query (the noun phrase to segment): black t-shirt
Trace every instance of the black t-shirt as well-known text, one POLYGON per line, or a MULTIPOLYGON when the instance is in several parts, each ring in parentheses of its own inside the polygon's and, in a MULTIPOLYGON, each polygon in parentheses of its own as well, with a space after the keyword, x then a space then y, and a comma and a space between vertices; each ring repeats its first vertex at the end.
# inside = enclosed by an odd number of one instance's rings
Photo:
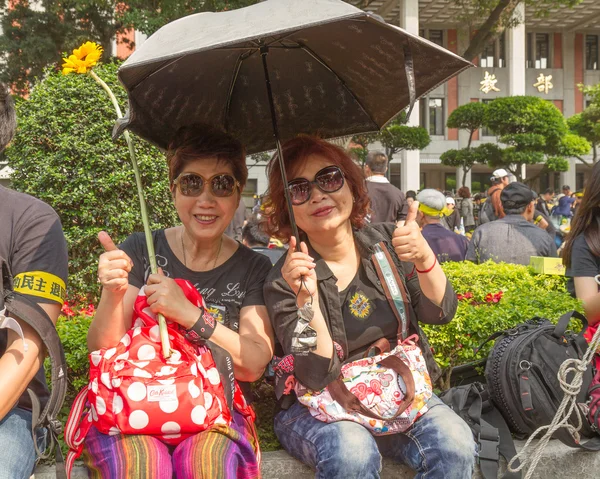
MULTIPOLYGON (((156 260, 166 276, 190 281, 204 298, 209 313, 219 322, 236 332, 239 330, 240 311, 243 306, 264 305, 263 292, 263 283, 272 266, 268 258, 240 244, 236 252, 226 262, 212 270, 204 272, 197 272, 189 269, 174 255, 167 241, 164 230, 153 231, 156 260)), ((140 288, 145 284, 150 273, 150 268, 144 233, 135 233, 127 238, 119 247, 129 255, 134 264, 129 277, 129 283, 134 286, 140 288)))
MULTIPOLYGON (((49 205, 31 196, 0 186, 0 240, 0 255, 7 261, 14 279, 14 289, 38 303, 64 303, 68 270, 67 247, 59 217, 49 205)), ((49 394, 45 379, 43 366, 28 386, 39 396, 43 408, 47 401, 49 394)), ((0 332, 0 356, 5 352, 7 345, 7 331, 3 329, 0 332)), ((26 391, 19 400, 18 406, 31 410, 30 397, 26 391)))
POLYGON ((566 272, 566 276, 570 277, 567 286, 568 291, 575 297, 575 291, 573 277, 594 277, 600 273, 600 257, 596 256, 590 249, 583 234, 581 234, 574 239, 573 242, 571 254, 571 265, 566 272))
MULTIPOLYGON (((392 341, 397 340, 398 322, 387 300, 378 293, 368 278, 364 267, 361 262, 357 274, 347 288, 340 293, 340 301, 342 305, 342 312, 348 345, 348 351, 363 351, 380 338, 384 337, 392 341)), ((359 358, 348 358, 353 360, 359 358)))

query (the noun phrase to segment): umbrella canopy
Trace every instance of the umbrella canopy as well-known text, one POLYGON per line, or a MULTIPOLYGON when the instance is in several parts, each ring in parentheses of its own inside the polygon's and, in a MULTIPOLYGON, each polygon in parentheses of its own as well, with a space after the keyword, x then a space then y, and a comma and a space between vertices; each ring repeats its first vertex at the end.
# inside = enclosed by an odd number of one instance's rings
POLYGON ((332 138, 379 130, 411 103, 411 82, 413 101, 472 65, 464 59, 428 41, 386 23, 380 18, 339 0, 269 0, 246 8, 224 12, 195 14, 167 24, 145 41, 119 69, 119 78, 129 94, 129 108, 126 115, 115 127, 115 136, 127 128, 164 150, 179 127, 200 122, 219 125, 239 138, 249 153, 272 150, 277 146, 273 131, 272 110, 282 141, 300 133, 317 134, 324 138, 332 138), (271 103, 265 83, 267 61, 272 97, 271 103), (404 67, 412 61, 412 67, 408 73, 404 67))

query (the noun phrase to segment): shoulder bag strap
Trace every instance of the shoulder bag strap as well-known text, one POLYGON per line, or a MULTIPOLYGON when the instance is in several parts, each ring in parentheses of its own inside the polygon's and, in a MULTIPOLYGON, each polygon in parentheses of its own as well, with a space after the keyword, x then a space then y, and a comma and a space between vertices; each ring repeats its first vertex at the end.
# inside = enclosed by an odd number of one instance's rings
POLYGON ((47 405, 39 415, 39 419, 33 421, 34 427, 47 426, 54 430, 57 437, 62 431, 62 426, 57 417, 65 399, 67 388, 66 359, 58 334, 53 323, 43 309, 35 303, 19 293, 11 292, 5 298, 5 306, 7 310, 31 326, 42 339, 51 360, 51 369, 52 389, 47 405))
POLYGON ((396 268, 392 266, 394 263, 384 243, 382 242, 374 246, 375 252, 373 256, 376 271, 379 278, 384 289, 386 297, 399 323, 398 336, 398 341, 401 342, 407 338, 409 325, 407 305, 407 296, 404 284, 400 277, 396 268))

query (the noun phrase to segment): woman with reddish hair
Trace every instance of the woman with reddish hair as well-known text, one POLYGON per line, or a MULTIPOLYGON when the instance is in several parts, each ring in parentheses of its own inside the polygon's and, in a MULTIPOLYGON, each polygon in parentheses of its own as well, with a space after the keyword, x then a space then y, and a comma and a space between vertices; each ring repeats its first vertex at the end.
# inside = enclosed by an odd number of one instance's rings
MULTIPOLYGON (((368 197, 361 170, 342 149, 319 139, 302 135, 283 144, 283 156, 289 180, 288 186, 282 184, 278 161, 271 161, 269 167, 270 206, 267 216, 267 227, 271 235, 289 242, 288 254, 277 263, 265 281, 264 294, 271 321, 284 353, 293 355, 296 380, 310 390, 319 391, 339 377, 342 363, 359 359, 375 341, 386 337, 395 347, 398 323, 376 272, 374 262, 374 246, 382 242, 390 252, 396 268, 408 292, 407 315, 410 319, 409 334, 417 334, 432 379, 439 377, 440 372, 418 322, 443 325, 453 318, 457 304, 455 294, 415 221, 419 202, 412 204, 405 225, 397 228, 394 224, 367 225, 364 220, 368 210, 368 197), (314 316, 308 325, 316 332, 316 346, 307 351, 297 352, 298 309, 308 303, 312 302, 314 316), (284 187, 289 190, 301 242, 297 252, 285 203, 284 187)), ((474 466, 475 446, 469 427, 435 395, 427 402, 428 410, 405 433, 374 437, 364 426, 348 421, 325 423, 312 416, 309 410, 298 402, 289 387, 279 397, 282 410, 275 416, 275 431, 283 447, 293 456, 314 468, 318 478, 379 478, 382 454, 417 469, 418 477, 441 478, 470 478, 474 466)))

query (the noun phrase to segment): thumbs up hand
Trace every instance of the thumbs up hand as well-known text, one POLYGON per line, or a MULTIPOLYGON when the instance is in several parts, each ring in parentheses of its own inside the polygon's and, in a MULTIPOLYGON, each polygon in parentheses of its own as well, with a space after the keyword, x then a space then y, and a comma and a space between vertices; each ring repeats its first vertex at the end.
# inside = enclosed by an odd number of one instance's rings
POLYGON ((126 253, 118 249, 109 235, 106 232, 102 231, 98 234, 98 238, 105 251, 99 258, 98 271, 98 281, 101 283, 104 290, 120 294, 124 294, 128 287, 128 275, 133 266, 133 262, 126 253))
POLYGON ((394 230, 392 241, 395 251, 400 260, 404 261, 411 262, 419 269, 425 269, 425 263, 429 266, 433 261, 434 254, 424 237, 422 236, 420 228, 416 220, 418 211, 419 203, 415 200, 410 206, 405 223, 394 230))

